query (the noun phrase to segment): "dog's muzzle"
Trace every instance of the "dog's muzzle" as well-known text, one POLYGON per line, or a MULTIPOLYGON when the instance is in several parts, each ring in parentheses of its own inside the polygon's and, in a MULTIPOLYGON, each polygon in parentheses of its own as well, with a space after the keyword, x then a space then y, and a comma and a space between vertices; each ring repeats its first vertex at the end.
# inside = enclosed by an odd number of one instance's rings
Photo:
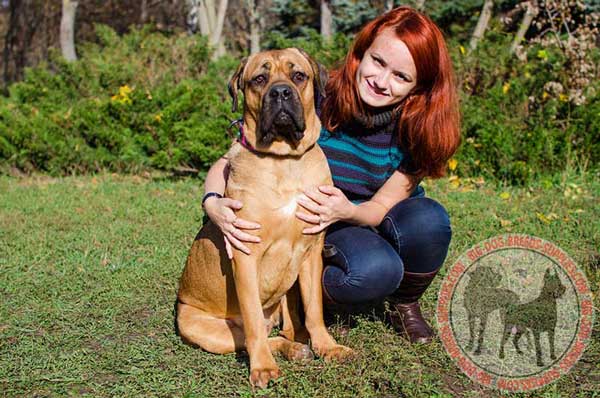
POLYGON ((272 143, 277 137, 281 137, 290 141, 294 146, 303 138, 305 127, 304 115, 302 103, 296 90, 288 84, 284 83, 278 83, 271 86, 267 92, 263 97, 262 110, 260 118, 260 142, 265 145, 272 143))

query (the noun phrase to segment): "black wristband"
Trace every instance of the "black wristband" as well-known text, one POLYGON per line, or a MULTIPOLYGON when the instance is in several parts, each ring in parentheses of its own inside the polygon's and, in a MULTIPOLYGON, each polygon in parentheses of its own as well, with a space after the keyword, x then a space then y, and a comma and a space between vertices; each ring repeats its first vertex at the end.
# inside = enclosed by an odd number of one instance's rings
POLYGON ((204 207, 204 204, 207 199, 211 197, 223 198, 224 197, 220 194, 216 192, 209 192, 205 194, 202 199, 202 207, 204 207))

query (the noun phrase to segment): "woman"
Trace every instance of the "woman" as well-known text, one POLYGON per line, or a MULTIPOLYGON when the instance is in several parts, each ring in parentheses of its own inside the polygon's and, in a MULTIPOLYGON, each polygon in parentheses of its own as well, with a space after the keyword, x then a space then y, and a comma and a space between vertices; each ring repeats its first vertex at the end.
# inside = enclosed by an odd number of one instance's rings
MULTIPOLYGON (((425 196, 419 181, 425 177, 439 178, 444 175, 447 162, 459 145, 459 116, 451 63, 441 32, 428 17, 410 8, 399 7, 373 20, 360 31, 343 65, 330 74, 321 108, 322 130, 319 143, 327 158, 335 185, 306 189, 306 199, 298 202, 313 214, 297 213, 297 217, 312 225, 303 233, 317 233, 328 227, 326 242, 332 250, 325 253, 323 280, 324 304, 355 304, 376 302, 388 297, 393 307, 391 320, 395 328, 415 344, 431 342, 433 332, 422 316, 418 301, 444 263, 451 237, 450 221, 445 209, 437 202, 425 196)), ((224 193, 227 160, 221 158, 209 171, 205 184, 204 208, 207 215, 223 231, 230 255, 232 246, 248 254, 247 242, 258 242, 259 238, 245 231, 260 228, 257 224, 236 218, 234 213, 243 204, 212 193, 224 193)))

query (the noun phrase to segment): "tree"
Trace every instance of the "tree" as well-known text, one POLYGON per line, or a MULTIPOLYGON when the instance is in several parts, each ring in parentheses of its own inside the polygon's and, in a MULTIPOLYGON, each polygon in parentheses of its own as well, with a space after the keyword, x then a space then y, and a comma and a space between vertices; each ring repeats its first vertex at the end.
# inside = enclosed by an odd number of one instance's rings
POLYGON ((320 0, 310 0, 306 1, 296 0, 273 0, 272 7, 269 8, 270 14, 277 17, 273 21, 273 27, 272 31, 279 33, 284 37, 290 38, 294 37, 305 36, 308 29, 320 31, 320 0))
POLYGON ((252 54, 260 52, 260 42, 262 21, 261 14, 259 10, 260 0, 247 0, 248 14, 249 35, 250 49, 250 53, 252 54))
POLYGON ((475 29, 471 38, 470 43, 470 49, 474 51, 477 46, 478 42, 484 35, 489 23, 490 17, 491 19, 494 4, 492 0, 485 0, 483 5, 482 10, 475 29))
POLYGON ((42 8, 38 6, 36 0, 11 0, 9 4, 9 11, 10 15, 5 40, 3 52, 3 82, 5 86, 9 83, 18 80, 22 77, 23 71, 28 61, 28 51, 34 36, 40 24, 42 17, 42 8))
POLYGON ((352 34, 356 32, 367 23, 379 15, 381 8, 384 4, 376 6, 369 1, 361 0, 334 0, 332 2, 335 12, 333 16, 334 28, 335 32, 348 34, 352 34))
POLYGON ((76 10, 78 5, 78 1, 66 0, 62 0, 62 16, 60 26, 60 43, 63 57, 69 61, 74 61, 77 59, 74 42, 74 27, 76 10))
POLYGON ((333 20, 332 13, 330 7, 330 0, 321 0, 321 11, 320 22, 321 20, 320 29, 321 35, 326 39, 331 39, 333 30, 333 20))
POLYGON ((210 44, 215 50, 214 57, 218 57, 225 54, 224 38, 222 34, 224 22, 228 4, 228 0, 218 0, 218 6, 214 0, 187 0, 189 8, 187 22, 189 31, 195 33, 199 26, 201 34, 207 36, 210 44))
POLYGON ((526 2, 526 11, 524 15, 518 30, 512 43, 510 50, 511 54, 514 54, 519 46, 523 40, 532 22, 539 11, 537 1, 532 1, 526 2))
POLYGON ((148 19, 148 2, 147 0, 143 0, 141 1, 140 10, 140 22, 142 25, 146 23, 148 19))

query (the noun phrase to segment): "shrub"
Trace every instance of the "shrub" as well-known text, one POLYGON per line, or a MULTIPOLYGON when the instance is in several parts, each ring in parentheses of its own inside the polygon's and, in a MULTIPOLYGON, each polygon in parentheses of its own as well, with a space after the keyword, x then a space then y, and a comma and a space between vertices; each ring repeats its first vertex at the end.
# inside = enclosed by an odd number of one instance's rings
POLYGON ((598 145, 600 134, 598 127, 598 109, 600 105, 599 87, 590 86, 585 104, 577 105, 577 99, 571 98, 563 87, 568 87, 569 77, 565 72, 569 59, 557 48, 534 46, 529 47, 526 60, 522 61, 508 53, 511 38, 494 29, 482 41, 475 52, 468 54, 458 43, 452 42, 453 54, 461 91, 462 128, 463 142, 456 156, 459 161, 459 174, 465 176, 480 175, 503 180, 512 184, 525 184, 535 177, 563 170, 567 164, 581 159, 589 161, 590 165, 597 166, 599 158, 598 145))
POLYGON ((57 174, 80 173, 105 169, 134 172, 151 167, 170 170, 183 166, 202 169, 213 163, 229 145, 226 129, 232 117, 225 82, 237 65, 237 60, 223 58, 216 62, 209 62, 210 53, 205 38, 178 34, 170 36, 151 32, 147 27, 120 37, 108 27, 98 25, 96 29, 101 45, 84 44, 79 62, 67 63, 54 53, 50 63, 27 70, 24 80, 10 86, 10 97, 0 99, 0 160, 5 168, 10 165, 28 171, 39 170, 57 174))
MULTIPOLYGON (((27 70, 24 80, 10 86, 8 97, 0 97, 0 171, 15 167, 25 171, 42 171, 57 174, 83 173, 104 170, 135 172, 151 168, 173 170, 183 167, 205 170, 228 148, 230 141, 226 132, 229 122, 239 116, 230 113, 230 99, 225 85, 240 61, 229 56, 210 62, 211 52, 204 38, 182 34, 166 35, 152 32, 149 28, 135 29, 121 37, 107 27, 96 26, 100 44, 85 44, 79 47, 80 60, 69 64, 53 53, 49 63, 27 70)), ((456 156, 458 167, 455 172, 462 176, 481 175, 515 184, 525 184, 535 177, 563 170, 566 164, 581 160, 595 168, 600 162, 600 93, 597 80, 587 88, 585 105, 578 105, 568 94, 569 76, 566 72, 569 60, 560 49, 538 45, 528 47, 527 61, 522 61, 508 53, 511 38, 494 26, 471 55, 455 40, 448 41, 460 86, 463 142, 456 156)), ((326 66, 331 67, 344 58, 352 39, 350 35, 338 34, 330 41, 325 41, 315 30, 305 30, 305 35, 292 39, 273 33, 267 39, 271 48, 300 47, 326 66)), ((597 49, 590 54, 597 61, 600 56, 597 49)))

